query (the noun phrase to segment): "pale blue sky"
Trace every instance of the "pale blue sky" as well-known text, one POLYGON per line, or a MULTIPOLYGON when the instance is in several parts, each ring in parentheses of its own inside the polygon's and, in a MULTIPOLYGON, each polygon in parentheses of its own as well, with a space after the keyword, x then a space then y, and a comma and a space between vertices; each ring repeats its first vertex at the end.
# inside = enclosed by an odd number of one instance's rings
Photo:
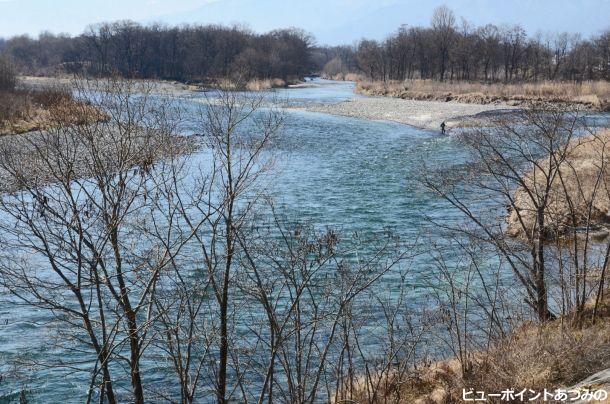
POLYGON ((292 26, 300 27, 314 34, 320 43, 332 44, 351 43, 363 37, 382 38, 403 24, 412 25, 427 25, 433 10, 438 5, 445 4, 476 25, 488 23, 521 23, 529 33, 555 31, 581 32, 585 37, 610 27, 610 0, 368 0, 314 0, 302 1, 280 0, 0 0, 0 38, 25 33, 35 36, 43 30, 59 33, 79 34, 89 24, 98 22, 128 19, 144 23, 155 21, 171 24, 190 23, 203 23, 244 24, 258 32, 292 26))

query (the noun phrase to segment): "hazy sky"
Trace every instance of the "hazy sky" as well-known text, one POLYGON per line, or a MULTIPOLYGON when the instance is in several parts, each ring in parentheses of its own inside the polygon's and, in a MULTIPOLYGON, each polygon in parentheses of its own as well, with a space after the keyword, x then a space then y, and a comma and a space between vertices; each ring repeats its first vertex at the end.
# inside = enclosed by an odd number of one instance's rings
POLYGON ((302 1, 280 0, 0 0, 0 36, 5 37, 24 33, 35 35, 45 30, 57 33, 79 34, 89 24, 98 22, 128 19, 144 23, 155 21, 171 24, 190 23, 203 23, 244 24, 258 32, 292 26, 300 27, 314 34, 320 44, 352 43, 363 37, 368 37, 380 39, 403 24, 410 25, 428 25, 434 7, 444 4, 453 9, 458 16, 465 17, 476 25, 488 23, 520 23, 529 33, 555 31, 579 32, 588 36, 610 27, 610 0, 368 0, 314 0, 302 1))

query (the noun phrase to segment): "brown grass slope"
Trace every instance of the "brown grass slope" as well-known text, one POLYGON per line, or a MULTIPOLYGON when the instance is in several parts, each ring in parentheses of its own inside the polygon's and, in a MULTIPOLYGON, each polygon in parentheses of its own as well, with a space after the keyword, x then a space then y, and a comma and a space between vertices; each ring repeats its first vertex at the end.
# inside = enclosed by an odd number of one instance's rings
MULTIPOLYGON (((542 325, 527 322, 485 352, 478 352, 472 355, 468 373, 463 375, 459 362, 455 359, 421 365, 407 373, 386 372, 382 380, 374 379, 372 384, 377 386, 375 397, 372 401, 370 387, 361 381, 350 398, 341 402, 364 403, 426 404, 462 403, 462 389, 497 393, 510 388, 516 391, 527 389, 539 391, 571 387, 591 375, 610 366, 610 306, 606 300, 595 322, 588 321, 575 328, 571 318, 561 318, 542 325)), ((489 398, 487 402, 508 402, 489 398)))
POLYGON ((80 124, 91 123, 105 118, 103 113, 94 107, 82 103, 74 99, 70 91, 58 88, 44 88, 33 90, 29 89, 23 90, 6 91, 0 93, 0 136, 18 134, 55 127, 61 124, 80 124))
POLYGON ((594 110, 605 111, 610 111, 610 82, 604 81, 589 81, 580 83, 572 82, 557 82, 547 81, 536 83, 506 84, 488 84, 469 82, 442 82, 430 80, 420 80, 373 82, 361 79, 357 81, 356 91, 363 94, 378 96, 388 96, 405 99, 421 100, 454 101, 465 103, 485 104, 496 103, 506 103, 510 105, 520 105, 527 102, 538 101, 573 104, 594 110))

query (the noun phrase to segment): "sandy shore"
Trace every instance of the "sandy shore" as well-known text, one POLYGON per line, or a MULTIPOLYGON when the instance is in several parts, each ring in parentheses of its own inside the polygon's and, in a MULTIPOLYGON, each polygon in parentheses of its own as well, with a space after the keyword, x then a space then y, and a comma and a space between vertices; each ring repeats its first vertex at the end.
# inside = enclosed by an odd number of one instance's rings
POLYGON ((314 104, 301 107, 296 107, 310 111, 345 116, 368 119, 393 121, 426 129, 439 130, 441 122, 445 121, 448 129, 475 123, 481 124, 483 114, 489 116, 489 112, 497 112, 516 108, 503 104, 494 104, 482 105, 450 102, 406 100, 387 97, 358 97, 335 104, 314 104))

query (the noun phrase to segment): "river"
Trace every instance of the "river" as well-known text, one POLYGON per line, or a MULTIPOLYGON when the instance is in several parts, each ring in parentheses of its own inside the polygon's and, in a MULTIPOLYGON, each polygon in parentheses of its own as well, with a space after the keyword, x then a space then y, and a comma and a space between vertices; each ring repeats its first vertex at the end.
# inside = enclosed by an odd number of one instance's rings
MULTIPOLYGON (((443 201, 426 191, 416 180, 417 173, 427 164, 436 167, 450 167, 463 161, 465 152, 454 138, 430 131, 391 122, 374 121, 327 115, 287 107, 281 135, 275 146, 278 158, 272 175, 270 191, 280 211, 288 217, 311 224, 319 229, 333 228, 347 236, 357 233, 366 237, 373 237, 389 229, 400 237, 405 246, 415 242, 429 225, 426 216, 445 221, 458 220, 459 216, 443 201)), ((47 342, 53 337, 53 324, 47 324, 48 312, 13 304, 1 304, 0 309, 0 373, 12 373, 14 369, 11 364, 17 358, 69 357, 73 353, 54 350, 47 342)), ((17 365, 17 373, 25 376, 26 383, 14 384, 9 377, 0 382, 0 403, 3 396, 17 398, 17 391, 23 387, 31 391, 33 402, 81 402, 86 389, 81 380, 53 369, 38 368, 33 378, 28 366, 17 365)), ((315 80, 312 87, 275 90, 273 95, 289 104, 340 102, 358 96, 353 93, 353 83, 315 80)), ((428 275, 432 264, 431 256, 417 256, 412 263, 412 270, 408 281, 413 289, 414 305, 420 304, 430 282, 428 275)), ((198 105, 203 95, 196 93, 180 99, 186 105, 198 105)), ((389 289, 398 287, 399 278, 390 276, 384 279, 382 287, 389 289)))

